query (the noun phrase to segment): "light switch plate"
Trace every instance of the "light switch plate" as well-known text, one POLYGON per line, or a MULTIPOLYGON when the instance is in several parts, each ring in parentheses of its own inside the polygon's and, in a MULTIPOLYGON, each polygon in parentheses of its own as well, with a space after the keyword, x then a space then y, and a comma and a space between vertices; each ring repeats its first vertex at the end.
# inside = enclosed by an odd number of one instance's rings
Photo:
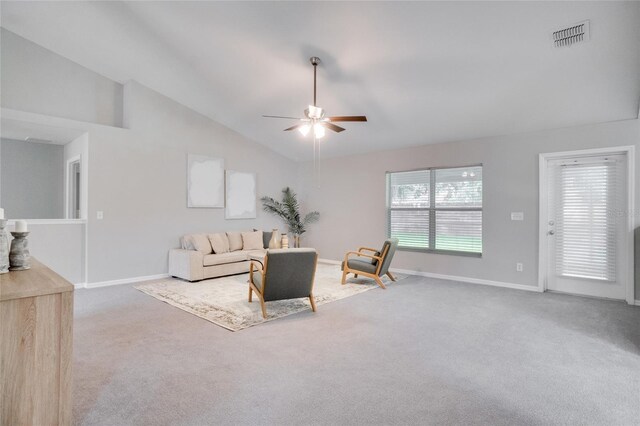
POLYGON ((523 221, 524 219, 524 213, 522 212, 511 212, 511 220, 514 221, 523 221))

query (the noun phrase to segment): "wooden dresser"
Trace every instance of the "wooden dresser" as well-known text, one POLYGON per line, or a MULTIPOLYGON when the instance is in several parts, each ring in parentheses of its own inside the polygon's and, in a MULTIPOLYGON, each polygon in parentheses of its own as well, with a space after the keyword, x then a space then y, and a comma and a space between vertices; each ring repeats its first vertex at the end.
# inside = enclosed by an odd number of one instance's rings
POLYGON ((73 300, 74 286, 33 258, 31 270, 10 272, 0 276, 0 425, 71 425, 72 408, 71 403, 73 300))

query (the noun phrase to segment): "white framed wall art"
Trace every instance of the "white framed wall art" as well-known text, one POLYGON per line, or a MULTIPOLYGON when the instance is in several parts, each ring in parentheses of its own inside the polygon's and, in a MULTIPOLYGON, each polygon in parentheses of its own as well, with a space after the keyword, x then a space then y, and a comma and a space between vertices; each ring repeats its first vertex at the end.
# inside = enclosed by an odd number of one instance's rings
POLYGON ((188 154, 187 177, 187 207, 192 208, 224 208, 224 180, 225 178, 224 159, 206 156, 202 155, 188 154))
POLYGON ((248 219, 257 217, 257 202, 256 173, 242 172, 226 170, 226 198, 225 219, 248 219))

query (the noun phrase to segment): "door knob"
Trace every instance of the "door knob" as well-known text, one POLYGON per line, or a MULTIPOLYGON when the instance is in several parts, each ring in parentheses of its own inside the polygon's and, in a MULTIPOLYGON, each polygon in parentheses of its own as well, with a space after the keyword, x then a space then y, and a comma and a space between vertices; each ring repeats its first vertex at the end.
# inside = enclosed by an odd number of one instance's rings
POLYGON ((554 230, 550 230, 549 232, 548 230, 548 235, 554 235, 555 233, 555 231, 554 230))

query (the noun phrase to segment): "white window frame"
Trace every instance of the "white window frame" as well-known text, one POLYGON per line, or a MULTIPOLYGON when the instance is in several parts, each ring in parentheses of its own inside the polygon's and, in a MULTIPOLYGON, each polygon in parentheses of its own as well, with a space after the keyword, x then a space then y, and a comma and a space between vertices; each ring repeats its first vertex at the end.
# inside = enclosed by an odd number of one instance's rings
POLYGON ((451 255, 481 258, 484 251, 484 216, 482 219, 481 229, 482 249, 481 253, 464 251, 435 249, 436 229, 436 211, 478 211, 483 212, 484 200, 484 168, 482 163, 476 164, 433 167, 428 167, 416 169, 393 171, 387 171, 385 183, 386 187, 386 235, 389 239, 391 235, 391 210, 400 211, 404 210, 413 211, 429 211, 429 248, 404 247, 399 245, 396 250, 405 251, 451 255), (448 169, 464 168, 466 167, 480 167, 483 169, 482 188, 483 194, 482 198, 483 206, 470 208, 450 207, 435 207, 436 199, 435 195, 436 181, 436 171, 448 169), (429 188, 430 194, 430 207, 418 208, 394 208, 390 206, 390 175, 394 173, 413 172, 418 171, 430 171, 430 184, 429 188))
POLYGON ((547 291, 547 264, 548 248, 547 241, 548 205, 547 201, 548 181, 548 161, 579 156, 624 154, 626 158, 627 176, 627 239, 626 246, 627 262, 626 275, 624 279, 626 290, 626 302, 631 305, 635 304, 634 273, 634 238, 635 186, 635 146, 621 146, 614 147, 539 154, 539 250, 538 289, 542 292, 547 291))

